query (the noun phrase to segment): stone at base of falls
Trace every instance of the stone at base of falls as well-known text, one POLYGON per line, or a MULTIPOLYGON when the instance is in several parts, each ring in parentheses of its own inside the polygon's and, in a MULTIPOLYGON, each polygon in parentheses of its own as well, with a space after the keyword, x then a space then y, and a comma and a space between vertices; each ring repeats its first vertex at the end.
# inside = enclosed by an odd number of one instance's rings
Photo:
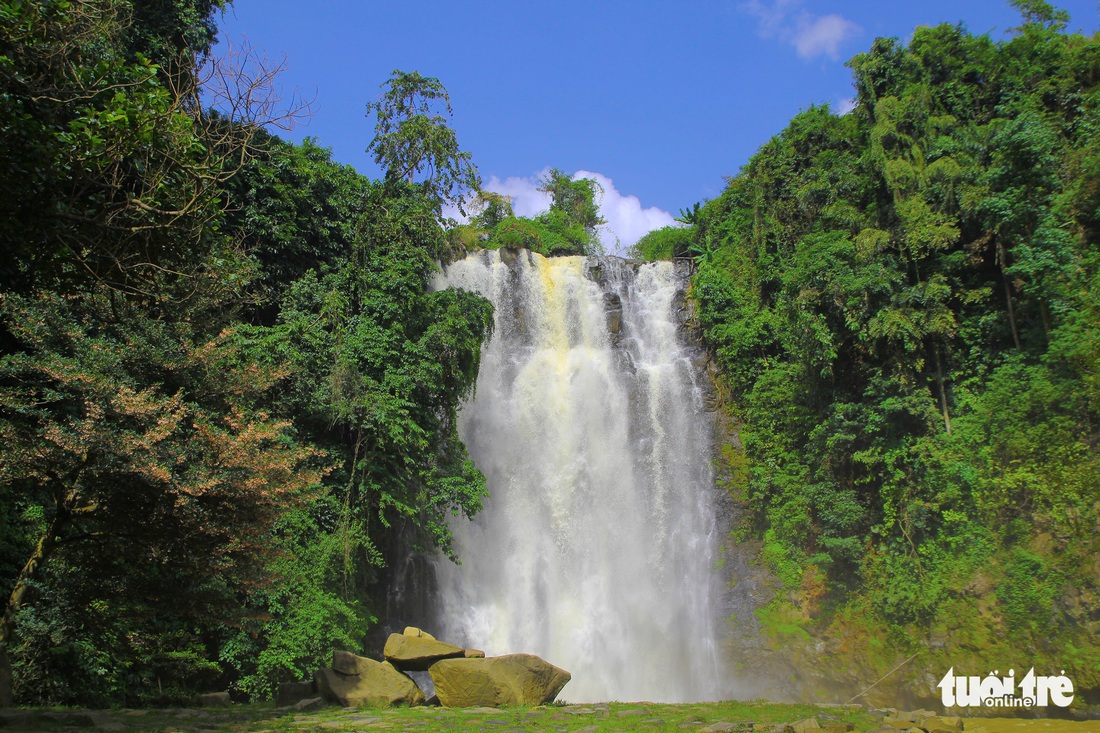
POLYGON ((535 706, 552 702, 571 677, 570 673, 530 654, 512 654, 498 657, 451 659, 438 662, 428 669, 437 694, 443 707, 466 707, 535 706))
POLYGON ((394 633, 388 637, 383 652, 383 657, 395 667, 404 671, 427 671, 432 664, 445 659, 463 657, 465 652, 463 648, 439 641, 429 636, 412 636, 394 633))
POLYGON ((423 638, 429 640, 436 640, 436 637, 425 631, 416 627, 407 626, 402 633, 402 635, 409 637, 423 638))
POLYGON ((379 662, 345 652, 334 652, 334 668, 321 669, 315 673, 314 680, 318 691, 325 699, 345 707, 385 707, 422 705, 425 700, 424 695, 412 679, 403 674, 388 662, 379 662), (341 670, 348 669, 350 661, 354 661, 355 673, 349 674, 341 670))

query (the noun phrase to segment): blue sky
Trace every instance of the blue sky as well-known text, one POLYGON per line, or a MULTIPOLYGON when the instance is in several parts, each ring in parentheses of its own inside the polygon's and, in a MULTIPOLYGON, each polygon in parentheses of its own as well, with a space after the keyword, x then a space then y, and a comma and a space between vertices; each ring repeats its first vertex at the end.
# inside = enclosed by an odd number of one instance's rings
MULTIPOLYGON (((668 223, 678 209, 718 195, 730 177, 799 110, 824 102, 841 111, 854 93, 845 60, 866 49, 877 36, 909 37, 915 26, 962 22, 971 32, 1001 38, 1020 18, 1006 0, 584 0, 469 0, 465 2, 349 0, 236 0, 220 21, 220 37, 236 44, 244 39, 274 60, 287 59, 281 82, 285 94, 296 88, 314 101, 310 122, 281 135, 294 141, 310 135, 332 149, 335 158, 374 178, 380 173, 365 151, 374 131, 364 109, 395 68, 440 78, 451 96, 459 145, 470 152, 489 188, 516 196, 517 213, 533 214, 542 204, 533 182, 548 167, 597 175, 605 190, 604 214, 624 247, 648 229, 668 223)), ((1054 0, 1072 14, 1071 29, 1093 34, 1100 24, 1096 0, 1054 0)))

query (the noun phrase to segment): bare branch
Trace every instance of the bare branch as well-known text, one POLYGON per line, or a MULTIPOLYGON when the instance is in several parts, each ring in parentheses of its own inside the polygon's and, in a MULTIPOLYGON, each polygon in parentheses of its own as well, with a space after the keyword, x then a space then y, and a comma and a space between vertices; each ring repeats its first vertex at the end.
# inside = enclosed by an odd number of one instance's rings
POLYGON ((287 97, 277 79, 288 67, 286 56, 277 62, 272 61, 263 51, 255 48, 245 38, 238 43, 225 42, 222 54, 208 56, 198 71, 197 85, 204 107, 235 123, 289 130, 300 124, 307 124, 315 97, 306 100, 296 87, 287 97))

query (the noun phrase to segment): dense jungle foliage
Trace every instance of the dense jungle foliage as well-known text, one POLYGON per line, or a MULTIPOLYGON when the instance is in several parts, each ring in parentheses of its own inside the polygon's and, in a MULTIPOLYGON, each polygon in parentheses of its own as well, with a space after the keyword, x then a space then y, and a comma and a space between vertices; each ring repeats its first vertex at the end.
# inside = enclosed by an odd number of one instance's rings
POLYGON ((910 653, 922 652, 930 672, 951 666, 936 650, 952 649, 956 661, 977 650, 989 658, 1050 663, 1092 690, 1100 684, 1100 573, 1097 569, 1100 487, 1100 40, 1064 32, 1068 16, 1043 2, 1015 0, 1024 22, 1002 43, 951 25, 917 28, 909 44, 882 38, 849 62, 858 95, 853 111, 838 116, 825 107, 809 107, 760 150, 717 198, 680 215, 686 226, 655 231, 635 247, 645 257, 693 256, 698 266, 692 286, 701 326, 721 368, 741 443, 728 453, 735 491, 750 514, 739 535, 762 538, 761 557, 782 583, 777 599, 759 615, 765 627, 789 641, 812 636, 848 640, 837 668, 858 664, 862 655, 882 658, 881 674, 910 653))
MULTIPOLYGON (((274 71, 258 57, 210 58, 218 1, 16 0, 0 3, 0 207, 3 260, 0 266, 0 581, 7 602, 0 631, 0 701, 45 704, 125 705, 187 701, 196 690, 232 688, 265 699, 277 682, 306 677, 337 646, 361 648, 387 566, 398 546, 448 549, 447 515, 475 513, 486 490, 455 432, 455 411, 476 377, 480 348, 492 325, 491 305, 470 293, 428 287, 447 246, 441 207, 462 192, 420 172, 449 158, 469 164, 457 146, 385 153, 381 162, 403 170, 376 183, 335 162, 316 144, 290 145, 262 131, 297 111, 267 106, 274 71)), ((392 142, 420 112, 384 107, 375 144, 392 142)), ((388 84, 436 81, 398 73, 388 84)), ((446 127, 434 116, 428 129, 446 127)))

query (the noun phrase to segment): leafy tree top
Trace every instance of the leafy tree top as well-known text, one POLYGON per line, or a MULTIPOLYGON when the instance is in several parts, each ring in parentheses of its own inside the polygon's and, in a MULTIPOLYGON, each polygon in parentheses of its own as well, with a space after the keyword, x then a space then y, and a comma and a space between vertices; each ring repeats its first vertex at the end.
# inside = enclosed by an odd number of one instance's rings
POLYGON ((1025 26, 1030 25, 1036 25, 1058 31, 1062 30, 1067 26, 1070 19, 1069 13, 1063 9, 1059 9, 1044 0, 1010 0, 1010 4, 1022 14, 1025 26))
POLYGON ((455 131, 449 127, 448 120, 453 114, 449 94, 437 78, 423 76, 416 71, 406 72, 395 70, 388 81, 382 85, 383 92, 378 99, 367 104, 367 113, 376 115, 375 135, 366 151, 374 153, 375 161, 385 169, 387 178, 420 183, 428 195, 440 202, 451 201, 459 206, 460 211, 470 192, 480 190, 480 179, 469 152, 459 150, 455 131))

